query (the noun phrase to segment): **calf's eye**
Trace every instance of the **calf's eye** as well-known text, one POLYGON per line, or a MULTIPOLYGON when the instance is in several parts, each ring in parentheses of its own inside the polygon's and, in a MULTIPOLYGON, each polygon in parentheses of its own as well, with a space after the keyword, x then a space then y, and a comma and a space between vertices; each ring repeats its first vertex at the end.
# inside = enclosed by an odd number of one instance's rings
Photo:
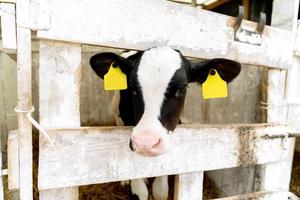
POLYGON ((183 88, 180 88, 176 91, 175 96, 176 97, 180 97, 185 95, 186 93, 186 87, 181 87, 183 88))
POLYGON ((133 88, 132 93, 135 97, 137 95, 137 91, 134 89, 133 88))

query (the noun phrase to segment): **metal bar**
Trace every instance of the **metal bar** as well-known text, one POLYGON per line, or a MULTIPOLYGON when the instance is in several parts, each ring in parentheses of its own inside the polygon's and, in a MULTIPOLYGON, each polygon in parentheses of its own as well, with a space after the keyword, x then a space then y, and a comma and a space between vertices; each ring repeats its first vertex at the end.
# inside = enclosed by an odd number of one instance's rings
POLYGON ((267 134, 263 136, 261 136, 261 138, 266 139, 276 139, 280 138, 283 139, 287 138, 300 137, 300 132, 291 132, 293 133, 289 133, 283 134, 273 135, 267 134))

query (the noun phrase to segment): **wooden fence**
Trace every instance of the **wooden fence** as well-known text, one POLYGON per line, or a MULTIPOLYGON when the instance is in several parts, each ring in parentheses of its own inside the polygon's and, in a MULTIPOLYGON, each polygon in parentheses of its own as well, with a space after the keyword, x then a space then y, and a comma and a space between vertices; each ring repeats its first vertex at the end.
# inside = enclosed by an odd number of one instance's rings
MULTIPOLYGON (((55 145, 51 146, 44 137, 40 137, 39 178, 40 199, 78 199, 78 186, 89 184, 173 174, 177 174, 175 195, 176 199, 202 199, 203 171, 257 164, 263 164, 261 171, 261 192, 226 198, 224 199, 288 199, 288 191, 295 138, 284 138, 276 137, 271 139, 266 136, 277 136, 294 132, 286 125, 287 107, 283 103, 286 99, 287 70, 292 67, 297 9, 299 1, 294 0, 284 1, 274 1, 273 11, 274 19, 272 23, 281 25, 284 21, 280 13, 288 3, 292 11, 284 14, 288 25, 287 30, 266 26, 263 32, 260 45, 251 45, 234 41, 234 30, 235 18, 163 1, 134 0, 130 1, 92 0, 88 1, 74 0, 47 0, 33 1, 25 0, 16 2, 16 28, 14 21, 14 12, 8 12, 10 20, 4 20, 2 11, 3 23, 9 22, 4 27, 15 28, 17 34, 2 34, 3 40, 16 41, 2 44, 4 49, 17 49, 18 67, 18 114, 19 126, 17 147, 19 151, 17 167, 19 175, 16 186, 20 189, 20 199, 32 199, 32 128, 27 116, 32 110, 31 77, 31 30, 37 30, 37 37, 40 42, 39 69, 39 114, 40 124, 45 127, 55 145), (138 157, 128 149, 128 138, 131 129, 122 127, 80 127, 80 110, 81 44, 87 44, 141 50, 156 46, 167 45, 181 50, 185 56, 207 59, 215 57, 223 57, 233 59, 242 63, 268 67, 268 75, 265 106, 267 111, 265 118, 268 124, 220 125, 191 125, 179 126, 172 137, 174 144, 172 150, 165 155, 153 159, 138 157)), ((243 21, 242 26, 252 30, 256 29, 257 23, 243 21)), ((14 11, 14 4, 1 3, 1 6, 7 6, 14 11)))

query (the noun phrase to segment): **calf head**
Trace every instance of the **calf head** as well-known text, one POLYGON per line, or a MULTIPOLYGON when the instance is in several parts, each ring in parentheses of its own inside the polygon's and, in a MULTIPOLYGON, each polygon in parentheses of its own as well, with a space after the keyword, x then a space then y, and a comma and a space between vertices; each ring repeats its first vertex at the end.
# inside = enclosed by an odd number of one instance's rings
POLYGON ((193 82, 197 82, 201 84, 205 81, 211 69, 216 69, 223 80, 230 83, 240 72, 240 64, 231 60, 219 58, 201 62, 192 63, 183 56, 180 52, 169 47, 156 47, 143 52, 139 52, 127 58, 122 57, 112 53, 101 53, 96 55, 91 58, 90 63, 94 71, 102 78, 108 72, 110 65, 114 62, 115 66, 119 66, 123 72, 127 75, 128 88, 125 95, 130 95, 132 99, 135 124, 132 133, 129 145, 132 150, 143 156, 156 156, 165 152, 169 149, 170 145, 169 133, 173 131, 178 123, 183 109, 186 92, 189 83, 193 82))

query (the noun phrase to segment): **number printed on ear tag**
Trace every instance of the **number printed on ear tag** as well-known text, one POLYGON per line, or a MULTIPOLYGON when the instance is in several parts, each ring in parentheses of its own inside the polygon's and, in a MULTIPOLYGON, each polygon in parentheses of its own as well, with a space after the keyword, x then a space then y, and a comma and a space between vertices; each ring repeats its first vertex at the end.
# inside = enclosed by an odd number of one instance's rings
POLYGON ((112 63, 110 66, 109 71, 104 76, 104 89, 107 90, 122 90, 127 89, 127 79, 126 74, 124 74, 121 70, 119 66, 115 67, 113 67, 113 65, 115 66, 116 64, 117 63, 112 63))
POLYGON ((202 85, 202 91, 203 97, 204 99, 217 98, 223 98, 228 96, 227 91, 227 85, 226 81, 222 80, 217 71, 218 70, 212 69, 211 69, 206 80, 202 85))

